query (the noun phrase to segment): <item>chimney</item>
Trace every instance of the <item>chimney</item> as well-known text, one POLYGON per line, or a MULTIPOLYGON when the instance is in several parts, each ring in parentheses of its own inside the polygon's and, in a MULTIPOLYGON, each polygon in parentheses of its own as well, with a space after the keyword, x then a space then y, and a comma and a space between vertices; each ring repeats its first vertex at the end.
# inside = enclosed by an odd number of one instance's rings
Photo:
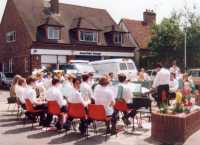
POLYGON ((146 10, 143 14, 144 24, 149 25, 151 25, 155 23, 156 21, 156 13, 152 10, 146 10))
POLYGON ((54 14, 58 14, 59 12, 59 0, 50 0, 50 4, 51 4, 50 8, 52 13, 54 14))

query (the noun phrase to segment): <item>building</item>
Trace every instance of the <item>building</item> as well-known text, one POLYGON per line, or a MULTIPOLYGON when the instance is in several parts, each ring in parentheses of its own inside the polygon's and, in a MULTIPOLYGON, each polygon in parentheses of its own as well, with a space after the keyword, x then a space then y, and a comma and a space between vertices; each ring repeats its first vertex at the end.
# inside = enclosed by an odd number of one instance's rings
POLYGON ((146 63, 143 58, 149 57, 150 55, 151 50, 150 49, 148 46, 148 45, 151 40, 151 28, 154 23, 156 23, 156 14, 154 11, 150 10, 146 10, 143 14, 143 20, 141 21, 137 20, 125 19, 125 18, 120 21, 120 26, 127 32, 129 32, 129 36, 131 41, 133 45, 137 45, 138 51, 137 55, 137 60, 138 64, 144 65, 145 62, 146 63), (142 62, 139 61, 143 60, 142 62), (140 60, 139 59, 140 57, 140 60))
POLYGON ((106 10, 59 3, 59 0, 8 0, 0 27, 0 71, 9 72, 25 75, 30 74, 33 69, 43 67, 41 66, 53 67, 66 64, 70 59, 95 60, 121 57, 126 58, 134 58, 134 51, 136 46, 132 44, 126 31, 124 31, 122 27, 115 22, 106 10))

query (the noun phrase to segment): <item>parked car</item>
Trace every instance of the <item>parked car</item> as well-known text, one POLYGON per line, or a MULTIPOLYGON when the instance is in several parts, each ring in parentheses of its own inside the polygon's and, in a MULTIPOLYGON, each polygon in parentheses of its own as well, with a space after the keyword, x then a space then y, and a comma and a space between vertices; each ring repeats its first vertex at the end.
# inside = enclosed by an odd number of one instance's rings
POLYGON ((195 69, 192 69, 188 70, 188 74, 191 76, 193 80, 195 85, 200 85, 200 68, 198 69, 199 68, 195 69))
POLYGON ((0 88, 3 89, 9 89, 11 85, 13 77, 13 74, 9 73, 6 73, 0 72, 0 88))
POLYGON ((106 59, 108 60, 103 60, 91 62, 91 63, 93 66, 97 74, 100 75, 108 74, 112 72, 113 74, 114 79, 117 79, 118 74, 123 73, 127 76, 127 78, 131 79, 133 82, 137 77, 137 75, 138 71, 135 64, 133 60, 129 59, 106 59))

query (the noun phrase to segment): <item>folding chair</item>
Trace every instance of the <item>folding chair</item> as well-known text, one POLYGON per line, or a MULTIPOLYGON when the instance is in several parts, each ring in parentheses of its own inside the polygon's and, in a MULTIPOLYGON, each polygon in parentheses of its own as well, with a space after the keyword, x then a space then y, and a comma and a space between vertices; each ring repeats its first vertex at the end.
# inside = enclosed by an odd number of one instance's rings
MULTIPOLYGON (((105 110, 103 105, 99 105, 91 104, 89 105, 88 106, 88 118, 93 121, 94 121, 93 124, 94 122, 93 126, 96 133, 97 133, 96 128, 95 120, 96 121, 100 121, 105 122, 106 126, 108 122, 109 124, 111 120, 111 117, 107 117, 106 114, 105 110)), ((106 134, 105 141, 107 138, 107 132, 106 130, 106 134)))
MULTIPOLYGON (((38 117, 40 114, 41 113, 45 112, 42 110, 35 110, 33 107, 33 105, 29 99, 26 99, 25 101, 26 111, 32 115, 34 118, 35 116, 38 121, 38 117)), ((33 118, 31 119, 32 121, 32 128, 33 130, 33 125, 35 120, 33 118)), ((26 120, 29 118, 26 117, 24 121, 24 126, 26 122, 26 120)))

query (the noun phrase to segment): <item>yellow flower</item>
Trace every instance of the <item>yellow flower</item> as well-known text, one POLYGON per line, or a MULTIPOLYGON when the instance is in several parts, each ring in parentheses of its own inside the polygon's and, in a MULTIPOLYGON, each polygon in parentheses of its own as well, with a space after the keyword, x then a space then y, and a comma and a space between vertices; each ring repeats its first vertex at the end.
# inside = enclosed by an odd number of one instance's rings
POLYGON ((181 92, 177 92, 176 95, 176 103, 181 104, 182 103, 182 99, 183 97, 181 92))

